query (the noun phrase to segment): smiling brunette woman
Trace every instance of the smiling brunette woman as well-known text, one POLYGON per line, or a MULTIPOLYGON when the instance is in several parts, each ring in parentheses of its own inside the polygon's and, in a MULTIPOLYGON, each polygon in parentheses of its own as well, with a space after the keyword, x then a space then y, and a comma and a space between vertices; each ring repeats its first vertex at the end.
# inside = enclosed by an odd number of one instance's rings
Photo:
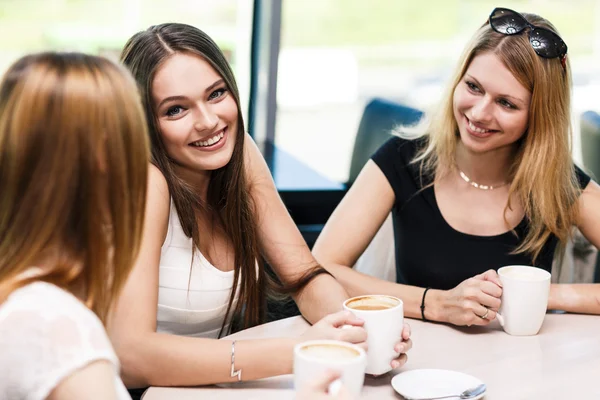
MULTIPOLYGON (((140 255, 122 296, 112 325, 111 336, 123 365, 123 378, 128 387, 163 386, 186 386, 252 379, 292 372, 293 344, 309 338, 337 339, 361 344, 367 337, 361 321, 339 310, 348 294, 335 279, 317 264, 280 199, 266 164, 252 139, 245 133, 236 84, 230 68, 218 46, 202 31, 185 24, 163 24, 134 35, 123 49, 122 61, 131 70, 139 85, 146 111, 152 150, 145 233, 140 255), (232 322, 246 328, 263 322, 267 296, 274 287, 265 271, 263 257, 278 275, 285 291, 292 294, 305 318, 316 323, 302 337, 246 341, 214 340, 232 330, 232 322), (348 329, 338 329, 343 325, 355 325, 348 329)), ((408 350, 410 342, 404 343, 398 338, 397 350, 408 350)), ((395 365, 403 363, 406 356, 400 356, 395 365)), ((403 337, 408 340, 407 328, 403 337)))

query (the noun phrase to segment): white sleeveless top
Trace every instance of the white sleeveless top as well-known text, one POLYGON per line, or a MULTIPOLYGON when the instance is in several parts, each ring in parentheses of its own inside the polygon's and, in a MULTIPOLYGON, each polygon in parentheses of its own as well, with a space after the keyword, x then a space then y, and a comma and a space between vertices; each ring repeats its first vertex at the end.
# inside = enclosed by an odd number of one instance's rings
POLYGON ((233 284, 234 271, 223 272, 212 265, 193 244, 192 239, 187 237, 183 231, 174 203, 171 201, 167 235, 161 249, 161 254, 159 266, 159 284, 157 322, 157 332, 189 336, 209 338, 217 338, 224 320, 233 284))
POLYGON ((34 282, 13 292, 0 306, 0 399, 21 400, 44 400, 65 379, 81 368, 95 361, 102 360, 108 361, 114 368, 114 379, 117 399, 122 400, 131 399, 119 376, 119 362, 101 322, 95 314, 73 295, 51 284, 43 282, 34 282))

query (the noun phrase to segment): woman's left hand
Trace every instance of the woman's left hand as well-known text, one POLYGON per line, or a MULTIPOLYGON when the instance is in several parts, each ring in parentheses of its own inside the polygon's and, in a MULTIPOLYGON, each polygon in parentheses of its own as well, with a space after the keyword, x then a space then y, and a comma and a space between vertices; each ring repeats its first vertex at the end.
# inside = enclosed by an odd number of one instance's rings
POLYGON ((411 331, 410 327, 408 323, 404 322, 404 326, 401 334, 401 338, 400 342, 395 345, 394 351, 400 353, 399 357, 391 361, 391 368, 397 368, 403 366, 407 361, 407 356, 406 352, 412 348, 412 340, 410 339, 411 331))

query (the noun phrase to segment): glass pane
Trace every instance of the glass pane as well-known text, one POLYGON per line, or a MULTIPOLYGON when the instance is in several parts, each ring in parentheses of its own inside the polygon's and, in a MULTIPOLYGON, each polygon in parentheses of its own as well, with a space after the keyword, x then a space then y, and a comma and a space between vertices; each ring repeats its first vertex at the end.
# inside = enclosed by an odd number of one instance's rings
POLYGON ((26 53, 47 50, 81 51, 98 54, 117 59, 122 47, 131 35, 154 24, 175 21, 196 26, 208 33, 220 46, 232 64, 239 84, 245 112, 249 90, 249 67, 253 0, 186 0, 175 2, 160 0, 0 0, 0 57, 0 72, 4 71, 14 60, 26 53))
MULTIPOLYGON (((288 1, 283 2, 282 32, 278 81, 278 112, 276 128, 276 144, 329 178, 343 182, 347 180, 354 141, 364 106, 372 97, 381 97, 423 110, 435 104, 440 97, 447 79, 469 38, 486 20, 498 1, 484 0, 438 0, 416 1, 381 0, 318 0, 288 1)), ((508 0, 501 5, 518 11, 535 12, 554 22, 569 47, 569 55, 574 74, 574 116, 583 110, 597 108, 597 94, 600 88, 600 0, 579 0, 575 8, 570 0, 508 0)), ((576 136, 575 147, 579 144, 576 136)))

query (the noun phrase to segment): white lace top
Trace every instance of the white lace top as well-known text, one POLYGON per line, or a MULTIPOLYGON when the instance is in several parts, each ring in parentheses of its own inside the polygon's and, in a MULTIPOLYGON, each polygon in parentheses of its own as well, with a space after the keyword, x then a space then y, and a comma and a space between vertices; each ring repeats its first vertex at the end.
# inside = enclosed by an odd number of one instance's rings
POLYGON ((221 271, 211 264, 194 245, 191 238, 187 237, 183 231, 175 206, 171 200, 167 234, 161 249, 161 254, 159 266, 159 284, 157 318, 157 332, 197 337, 217 338, 225 317, 227 306, 233 286, 234 271, 221 271))
POLYGON ((42 282, 36 282, 14 291, 0 307, 0 399, 21 400, 37 400, 45 399, 59 383, 77 370, 97 360, 107 360, 114 365, 114 374, 117 391, 116 398, 120 400, 131 399, 119 377, 119 364, 103 326, 97 316, 73 295, 53 285, 42 282))

